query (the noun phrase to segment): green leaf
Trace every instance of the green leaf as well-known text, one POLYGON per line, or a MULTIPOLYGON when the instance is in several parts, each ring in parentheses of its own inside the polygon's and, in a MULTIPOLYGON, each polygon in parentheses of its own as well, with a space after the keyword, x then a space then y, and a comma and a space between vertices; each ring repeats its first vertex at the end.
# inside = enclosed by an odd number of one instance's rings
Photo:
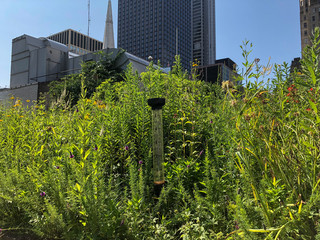
POLYGON ((308 72, 309 70, 312 81, 313 85, 316 85, 316 76, 314 70, 310 64, 308 67, 308 72))
POLYGON ((317 107, 315 103, 310 100, 309 101, 309 105, 310 103, 311 107, 316 114, 317 114, 317 107))

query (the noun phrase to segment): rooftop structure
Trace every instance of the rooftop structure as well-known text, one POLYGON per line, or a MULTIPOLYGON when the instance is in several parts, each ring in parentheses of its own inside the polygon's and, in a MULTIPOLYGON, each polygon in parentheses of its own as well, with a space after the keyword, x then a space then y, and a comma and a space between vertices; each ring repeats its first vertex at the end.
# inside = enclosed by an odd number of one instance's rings
MULTIPOLYGON (((13 95, 16 97, 26 100, 38 100, 41 93, 45 93, 49 90, 48 85, 49 82, 60 79, 66 75, 80 72, 82 62, 93 61, 97 61, 100 56, 99 54, 89 53, 81 55, 76 55, 70 58, 68 47, 65 45, 47 38, 37 38, 27 35, 23 35, 12 40, 12 56, 11 65, 10 88, 0 89, 0 100, 4 100, 8 99, 13 95)), ((133 71, 140 73, 144 72, 149 64, 149 62, 132 54, 126 52, 117 60, 116 65, 125 70, 130 62, 132 65, 133 71)), ((110 58, 115 58, 120 50, 113 48, 109 48, 101 50, 107 53, 110 58)))
POLYGON ((61 43, 67 46, 68 50, 73 53, 80 55, 100 50, 104 47, 102 42, 90 37, 86 35, 71 29, 66 30, 49 36, 48 39, 61 43))

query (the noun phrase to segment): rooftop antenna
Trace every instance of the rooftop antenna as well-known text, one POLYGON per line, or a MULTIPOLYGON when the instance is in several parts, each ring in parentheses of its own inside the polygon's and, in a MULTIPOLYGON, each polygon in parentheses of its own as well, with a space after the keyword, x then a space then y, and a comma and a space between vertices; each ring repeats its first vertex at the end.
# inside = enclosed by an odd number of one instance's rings
POLYGON ((88 0, 88 29, 87 33, 88 37, 90 33, 90 20, 91 22, 90 13, 90 0, 88 0))

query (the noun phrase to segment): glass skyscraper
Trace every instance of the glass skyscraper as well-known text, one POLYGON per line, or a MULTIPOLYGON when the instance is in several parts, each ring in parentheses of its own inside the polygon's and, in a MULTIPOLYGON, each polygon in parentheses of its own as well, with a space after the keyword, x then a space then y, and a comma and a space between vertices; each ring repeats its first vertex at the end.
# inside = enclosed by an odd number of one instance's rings
POLYGON ((195 57, 201 65, 211 63, 206 56, 213 56, 213 64, 215 56, 215 27, 210 24, 215 24, 214 19, 214 0, 118 0, 118 47, 122 48, 131 53, 147 60, 150 55, 154 61, 160 60, 162 67, 172 66, 176 54, 180 55, 182 66, 189 70, 195 57), (201 55, 193 49, 197 50, 201 49, 201 55), (209 33, 212 33, 209 38, 209 33))

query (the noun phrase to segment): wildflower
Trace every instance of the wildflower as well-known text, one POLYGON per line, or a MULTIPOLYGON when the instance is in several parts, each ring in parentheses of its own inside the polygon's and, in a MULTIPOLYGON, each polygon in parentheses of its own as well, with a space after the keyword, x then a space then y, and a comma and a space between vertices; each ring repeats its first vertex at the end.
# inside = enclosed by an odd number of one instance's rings
POLYGON ((7 115, 7 117, 11 117, 11 115, 7 115))
POLYGON ((293 90, 293 88, 292 87, 288 87, 288 89, 287 89, 289 92, 293 90))
POLYGON ((190 168, 190 165, 187 165, 187 168, 190 168))
POLYGON ((79 112, 79 109, 77 107, 76 112, 79 112))
POLYGON ((31 100, 26 100, 27 103, 31 102, 29 101, 31 100))
POLYGON ((124 148, 124 150, 128 151, 129 149, 130 148, 126 145, 124 148))
POLYGON ((213 122, 212 118, 210 121, 211 125, 213 122))
POLYGON ((144 163, 143 162, 141 159, 139 162, 140 165, 144 163))
POLYGON ((94 150, 97 151, 98 149, 97 145, 95 145, 94 150))
MULTIPOLYGON (((235 106, 237 104, 237 100, 232 100, 230 103, 231 106, 235 106)), ((211 122, 211 121, 210 120, 210 122, 211 122)))
POLYGON ((311 111, 311 109, 309 108, 306 109, 307 111, 311 111))
POLYGON ((204 150, 202 150, 199 154, 200 157, 204 152, 204 150))
POLYGON ((192 66, 193 67, 197 67, 199 65, 197 63, 193 63, 192 66))
POLYGON ((139 167, 138 171, 140 172, 141 170, 139 167))
POLYGON ((313 88, 310 88, 310 91, 313 91, 313 88))
POLYGON ((4 120, 0 119, 0 123, 1 122, 4 120))
POLYGON ((55 166, 56 169, 60 169, 60 166, 55 166))
POLYGON ((239 228, 238 222, 236 220, 235 222, 235 229, 238 230, 239 228))
POLYGON ((287 96, 290 96, 291 94, 292 93, 288 93, 287 96))
POLYGON ((25 117, 21 115, 22 116, 18 116, 21 118, 25 117))
POLYGON ((13 95, 10 99, 13 100, 14 100, 14 99, 13 95))
POLYGON ((46 195, 46 193, 45 192, 41 192, 40 195, 41 197, 45 197, 46 195))
POLYGON ((302 73, 301 72, 297 72, 298 75, 302 75, 302 73))
POLYGON ((70 152, 69 158, 74 158, 74 155, 70 152))
POLYGON ((120 225, 120 226, 124 224, 124 219, 122 219, 120 225))

